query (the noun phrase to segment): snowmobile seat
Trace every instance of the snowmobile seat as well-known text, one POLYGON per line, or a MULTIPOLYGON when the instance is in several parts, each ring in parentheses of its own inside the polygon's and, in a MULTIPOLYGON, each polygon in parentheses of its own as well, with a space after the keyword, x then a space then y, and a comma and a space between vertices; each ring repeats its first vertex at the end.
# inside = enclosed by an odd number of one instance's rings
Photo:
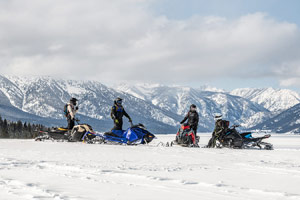
POLYGON ((81 141, 82 141, 84 136, 89 132, 90 133, 94 133, 94 132, 91 126, 87 124, 82 124, 74 126, 74 128, 72 129, 70 141, 74 142, 81 141))
POLYGON ((68 128, 59 127, 57 130, 64 131, 68 131, 68 128))
POLYGON ((252 135, 252 133, 250 132, 246 132, 244 133, 240 133, 240 135, 244 138, 253 138, 252 135))
POLYGON ((104 135, 107 136, 118 137, 122 137, 124 132, 123 130, 113 130, 109 132, 105 132, 104 135))

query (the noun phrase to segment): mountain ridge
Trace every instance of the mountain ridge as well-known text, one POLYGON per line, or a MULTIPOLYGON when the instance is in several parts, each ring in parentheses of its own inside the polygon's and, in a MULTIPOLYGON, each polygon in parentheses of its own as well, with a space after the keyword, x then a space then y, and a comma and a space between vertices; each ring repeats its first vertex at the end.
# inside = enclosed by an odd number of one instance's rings
POLYGON ((252 129, 265 130, 278 133, 300 133, 300 103, 267 120, 253 127, 252 128, 252 129))
MULTIPOLYGON (((79 115, 83 122, 88 122, 99 131, 108 131, 113 125, 112 120, 110 118, 110 109, 116 97, 123 97, 125 108, 136 123, 144 123, 149 130, 158 133, 176 133, 180 122, 189 109, 190 104, 196 104, 200 115, 199 132, 211 132, 214 127, 214 116, 217 112, 223 114, 225 119, 229 120, 235 124, 241 124, 245 129, 253 127, 266 121, 277 114, 278 110, 272 108, 271 111, 265 107, 267 105, 253 100, 253 96, 244 94, 239 91, 247 91, 244 89, 238 89, 230 92, 220 89, 208 86, 202 86, 197 88, 193 88, 185 86, 167 86, 159 84, 136 84, 132 86, 128 84, 123 84, 112 88, 105 85, 98 81, 70 80, 57 79, 50 77, 37 77, 3 76, 0 75, 0 105, 9 106, 5 108, 17 109, 25 115, 29 115, 22 118, 29 119, 35 117, 43 122, 53 125, 59 125, 66 124, 63 114, 63 107, 67 101, 72 97, 77 97, 80 101, 80 106, 79 115)), ((288 102, 289 98, 293 99, 297 99, 297 93, 286 91, 282 93, 277 91, 278 96, 288 93, 292 94, 287 99, 281 98, 274 98, 274 93, 269 92, 271 100, 276 102, 275 107, 281 101, 288 102)), ((285 106, 290 106, 296 102, 285 104, 281 109, 285 106)), ((262 93, 265 99, 268 100, 266 93, 262 93)), ((130 125, 125 121, 124 128, 130 125)))

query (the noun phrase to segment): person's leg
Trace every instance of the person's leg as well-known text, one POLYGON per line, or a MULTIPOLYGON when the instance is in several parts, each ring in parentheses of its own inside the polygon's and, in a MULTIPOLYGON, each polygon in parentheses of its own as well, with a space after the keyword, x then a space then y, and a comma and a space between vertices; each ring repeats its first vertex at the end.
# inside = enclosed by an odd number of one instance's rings
POLYGON ((213 131, 212 136, 209 141, 207 147, 209 148, 213 148, 213 144, 214 138, 215 133, 213 131))
POLYGON ((212 139, 213 139, 212 144, 212 148, 215 148, 216 147, 216 143, 218 138, 215 134, 212 139))
POLYGON ((112 130, 118 130, 118 126, 116 122, 114 120, 114 128, 113 126, 112 130))
POLYGON ((73 120, 69 117, 68 118, 68 130, 72 130, 75 124, 75 121, 73 120))
POLYGON ((119 119, 118 128, 118 130, 124 130, 122 129, 123 125, 123 120, 121 119, 119 119))
POLYGON ((196 138, 197 136, 197 128, 193 128, 193 131, 195 135, 196 138))
POLYGON ((118 123, 114 121, 114 126, 112 130, 122 130, 122 127, 123 123, 122 119, 118 119, 118 123))

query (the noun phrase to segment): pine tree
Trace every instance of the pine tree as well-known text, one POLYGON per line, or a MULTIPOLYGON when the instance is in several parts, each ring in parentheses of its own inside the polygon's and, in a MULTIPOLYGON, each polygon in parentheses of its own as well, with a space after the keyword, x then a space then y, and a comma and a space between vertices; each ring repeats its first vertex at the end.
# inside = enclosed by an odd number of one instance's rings
POLYGON ((6 119, 4 119, 2 129, 2 134, 3 138, 9 138, 8 125, 8 123, 6 119))
POLYGON ((48 129, 48 127, 46 127, 40 124, 31 124, 26 122, 23 124, 20 120, 16 122, 9 122, 8 120, 4 119, 0 116, 0 138, 14 138, 31 139, 37 137, 38 133, 39 130, 43 130, 43 131, 48 129))
POLYGON ((17 132, 17 137, 15 138, 25 138, 23 134, 23 123, 19 120, 16 125, 17 127, 17 131, 16 134, 17 132))
POLYGON ((3 124, 3 120, 1 116, 0 117, 0 138, 4 137, 3 136, 2 130, 3 124))

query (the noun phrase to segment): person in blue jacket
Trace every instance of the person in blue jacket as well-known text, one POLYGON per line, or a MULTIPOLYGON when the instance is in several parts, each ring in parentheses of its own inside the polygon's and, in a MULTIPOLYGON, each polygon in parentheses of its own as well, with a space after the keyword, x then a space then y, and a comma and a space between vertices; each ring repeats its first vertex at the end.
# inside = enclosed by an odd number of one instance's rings
POLYGON ((122 130, 123 122, 123 116, 125 115, 129 120, 129 122, 133 122, 132 121, 130 117, 127 113, 122 105, 122 103, 123 99, 119 98, 117 98, 118 99, 115 99, 113 107, 112 105, 111 113, 111 117, 114 122, 114 126, 112 130, 122 130))

